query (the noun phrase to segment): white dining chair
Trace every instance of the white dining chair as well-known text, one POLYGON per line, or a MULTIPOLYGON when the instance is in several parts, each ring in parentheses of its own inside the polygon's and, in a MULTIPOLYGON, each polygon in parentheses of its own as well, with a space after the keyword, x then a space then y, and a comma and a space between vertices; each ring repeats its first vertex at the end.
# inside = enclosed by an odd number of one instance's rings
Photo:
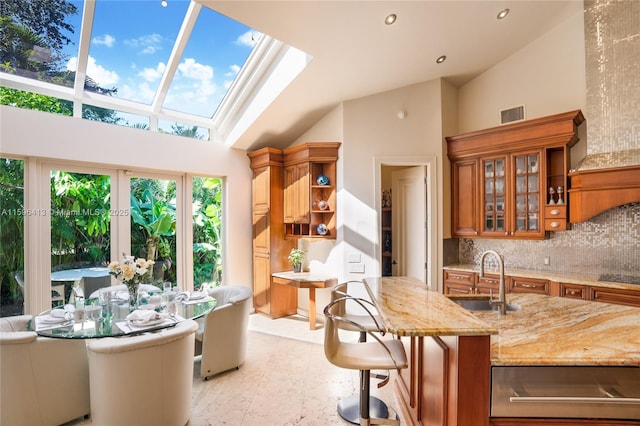
POLYGON ((0 424, 15 426, 53 426, 62 424, 87 415, 90 411, 88 359, 84 340, 60 339, 41 337, 26 328, 33 317, 28 315, 0 318, 0 424))
POLYGON ((168 426, 184 425, 189 421, 192 395, 194 334, 198 326, 194 320, 185 320, 172 327, 155 332, 120 338, 107 338, 92 340, 87 344, 89 358, 91 413, 92 426, 137 426, 141 425, 168 426))

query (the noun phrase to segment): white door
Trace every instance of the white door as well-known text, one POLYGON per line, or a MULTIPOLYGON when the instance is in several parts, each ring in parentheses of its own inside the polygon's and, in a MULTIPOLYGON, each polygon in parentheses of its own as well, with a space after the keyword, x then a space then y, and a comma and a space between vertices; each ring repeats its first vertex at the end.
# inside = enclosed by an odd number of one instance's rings
POLYGON ((418 166, 392 172, 392 195, 393 203, 392 226, 392 245, 393 249, 392 276, 404 276, 413 277, 427 283, 427 267, 426 202, 427 198, 426 173, 426 166, 418 166))

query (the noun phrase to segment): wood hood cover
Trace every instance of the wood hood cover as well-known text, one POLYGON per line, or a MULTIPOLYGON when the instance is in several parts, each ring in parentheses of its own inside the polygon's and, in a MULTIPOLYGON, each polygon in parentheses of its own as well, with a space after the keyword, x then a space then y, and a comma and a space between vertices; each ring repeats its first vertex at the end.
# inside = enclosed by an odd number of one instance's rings
POLYGON ((570 201, 570 223, 583 222, 609 209, 629 203, 640 202, 640 149, 586 155, 577 168, 569 172, 572 188, 568 190, 570 201))

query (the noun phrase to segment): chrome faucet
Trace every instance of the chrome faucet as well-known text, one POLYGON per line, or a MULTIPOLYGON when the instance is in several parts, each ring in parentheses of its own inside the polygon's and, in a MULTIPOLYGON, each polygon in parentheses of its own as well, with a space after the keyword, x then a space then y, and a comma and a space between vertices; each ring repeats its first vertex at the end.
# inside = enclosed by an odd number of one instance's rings
POLYGON ((494 255, 498 262, 499 268, 499 294, 497 300, 493 299, 493 295, 491 294, 489 302, 492 306, 498 306, 500 314, 506 314, 505 280, 504 277, 504 263, 502 258, 496 251, 492 250, 487 250, 481 255, 480 266, 480 278, 484 277, 484 264, 486 256, 490 254, 494 255))

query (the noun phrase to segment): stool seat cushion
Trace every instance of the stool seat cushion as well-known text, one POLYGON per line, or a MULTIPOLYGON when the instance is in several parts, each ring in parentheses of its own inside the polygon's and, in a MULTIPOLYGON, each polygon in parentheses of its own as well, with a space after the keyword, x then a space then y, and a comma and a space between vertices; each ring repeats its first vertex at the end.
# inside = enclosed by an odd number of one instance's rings
POLYGON ((402 343, 398 340, 390 340, 384 340, 384 346, 377 341, 366 342, 362 343, 347 343, 343 342, 331 353, 326 354, 332 364, 342 368, 360 370, 378 370, 404 368, 408 366, 406 355, 402 343), (385 350, 385 346, 389 351, 385 350))

